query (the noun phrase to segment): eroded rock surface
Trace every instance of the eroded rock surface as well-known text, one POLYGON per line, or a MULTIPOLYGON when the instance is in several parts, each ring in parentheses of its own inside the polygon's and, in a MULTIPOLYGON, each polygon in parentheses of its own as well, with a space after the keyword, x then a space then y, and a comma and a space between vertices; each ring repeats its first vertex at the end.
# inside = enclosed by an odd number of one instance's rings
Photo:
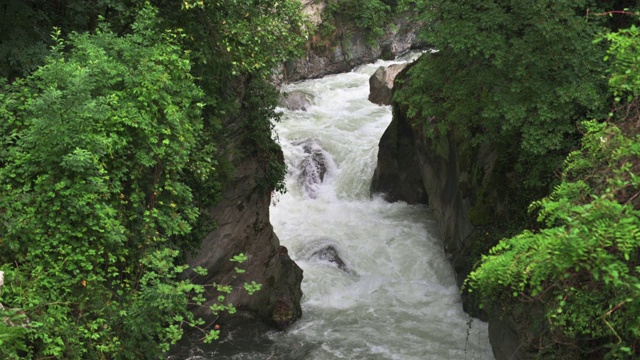
POLYGON ((302 187, 306 195, 310 198, 315 199, 318 195, 321 185, 324 181, 330 168, 335 168, 331 155, 326 152, 318 143, 310 139, 299 140, 292 144, 302 147, 305 155, 299 165, 299 176, 298 180, 302 187))
POLYGON ((393 94, 394 81, 397 75, 409 64, 404 63, 402 64, 393 64, 387 67, 380 66, 369 80, 370 92, 368 100, 379 105, 391 105, 393 94))
POLYGON ((383 37, 373 42, 367 40, 366 34, 362 31, 357 30, 346 32, 338 38, 331 41, 323 39, 318 35, 313 36, 308 42, 306 55, 299 59, 288 61, 276 76, 276 83, 283 83, 293 82, 305 79, 316 78, 331 74, 349 71, 359 65, 373 62, 380 58, 389 59, 405 54, 411 50, 426 47, 424 43, 418 39, 417 34, 421 27, 420 23, 408 20, 407 14, 401 14, 389 25, 383 37))
MULTIPOLYGON (((489 143, 474 147, 454 130, 445 135, 428 138, 424 136, 426 126, 430 126, 429 120, 419 125, 407 118, 406 111, 400 104, 393 103, 393 120, 380 140, 378 160, 371 188, 372 193, 383 193, 387 201, 402 201, 427 204, 435 216, 443 237, 444 248, 450 256, 460 286, 473 267, 470 259, 471 249, 483 245, 470 243, 472 238, 479 239, 474 233, 476 226, 484 225, 492 219, 506 218, 504 199, 500 191, 509 180, 509 174, 497 169, 498 154, 496 148, 489 143)), ((490 340, 496 359, 525 359, 525 353, 520 344, 522 335, 516 323, 530 319, 530 310, 524 309, 516 316, 512 313, 489 316, 479 311, 466 291, 463 295, 463 305, 470 314, 488 319, 490 340)), ((408 81, 401 72, 398 77, 408 81)))
MULTIPOLYGON (((194 309, 196 314, 212 321, 216 318, 207 307, 216 302, 219 294, 210 284, 232 285, 234 291, 226 296, 225 303, 232 303, 244 317, 248 314, 266 322, 279 329, 286 327, 301 316, 300 300, 302 296, 301 286, 302 271, 289 256, 286 248, 281 245, 269 221, 269 208, 271 200, 271 189, 266 189, 256 180, 265 176, 265 166, 260 157, 253 155, 247 150, 246 141, 249 136, 248 131, 238 119, 226 119, 223 125, 225 133, 217 140, 221 155, 226 158, 233 170, 225 184, 216 206, 209 211, 218 228, 209 233, 203 241, 199 251, 190 255, 187 263, 192 267, 200 266, 208 270, 208 275, 204 277, 199 276, 194 279, 198 283, 209 285, 206 297, 208 302, 194 309), (262 285, 262 289, 250 296, 243 288, 244 283, 253 281, 262 285), (244 254, 249 258, 240 265, 229 260, 240 253, 244 254), (240 273, 235 272, 236 266, 247 271, 240 273)), ((219 321, 223 322, 232 315, 222 312, 219 321)), ((280 151, 279 161, 285 161, 280 151)))
POLYGON ((318 260, 322 262, 325 262, 334 266, 348 274, 357 277, 357 273, 345 258, 339 249, 339 245, 335 240, 328 237, 318 237, 309 241, 301 252, 302 258, 309 260, 318 260))

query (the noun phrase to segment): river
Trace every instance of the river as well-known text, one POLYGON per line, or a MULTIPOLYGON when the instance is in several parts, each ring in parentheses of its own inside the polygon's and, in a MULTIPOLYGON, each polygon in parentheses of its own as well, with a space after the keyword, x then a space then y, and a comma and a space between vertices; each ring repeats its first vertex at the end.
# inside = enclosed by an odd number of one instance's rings
POLYGON ((378 196, 370 197, 369 188, 376 161, 379 140, 391 120, 391 107, 372 104, 367 99, 369 91, 368 79, 379 66, 394 63, 380 61, 374 64, 362 66, 351 72, 287 85, 283 91, 301 91, 314 97, 313 105, 302 111, 284 111, 283 119, 276 125, 275 132, 283 149, 288 169, 286 193, 275 196, 271 208, 271 221, 281 242, 304 271, 302 308, 304 316, 285 332, 268 332, 234 347, 234 338, 223 340, 227 345, 211 350, 201 348, 191 352, 190 359, 281 359, 304 360, 341 359, 388 359, 479 360, 494 359, 488 339, 487 324, 469 317, 463 310, 453 271, 446 257, 434 219, 427 207, 386 202, 378 196), (324 169, 323 182, 317 182, 324 169))

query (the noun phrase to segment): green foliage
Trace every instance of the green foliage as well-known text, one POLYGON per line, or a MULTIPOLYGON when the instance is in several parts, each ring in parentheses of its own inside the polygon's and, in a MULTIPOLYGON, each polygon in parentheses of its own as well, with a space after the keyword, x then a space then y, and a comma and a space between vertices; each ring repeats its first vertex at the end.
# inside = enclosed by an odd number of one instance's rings
POLYGON ((640 142, 638 82, 634 71, 639 52, 637 30, 633 27, 605 37, 612 42, 606 59, 612 61, 610 68, 610 84, 617 103, 617 123, 588 121, 582 123, 585 132, 580 150, 574 151, 567 157, 562 180, 550 196, 532 204, 531 210, 538 210, 538 221, 544 225, 540 232, 527 231, 503 241, 483 257, 481 265, 467 278, 467 285, 473 290, 480 291, 487 300, 505 292, 524 302, 540 302, 546 310, 546 317, 551 327, 556 348, 568 348, 578 352, 574 356, 601 356, 605 353, 612 358, 636 358, 640 350, 637 345, 640 338, 640 142))
POLYGON ((510 159, 525 186, 533 188, 547 186, 548 177, 575 143, 576 133, 574 123, 588 114, 602 112, 605 84, 602 77, 604 49, 592 44, 592 40, 601 29, 600 20, 585 17, 589 8, 594 12, 595 2, 580 0, 545 1, 471 1, 425 0, 416 2, 422 19, 427 25, 422 35, 425 41, 433 46, 438 52, 425 54, 411 70, 406 84, 397 95, 397 99, 407 107, 409 116, 416 120, 416 125, 425 124, 426 136, 433 137, 454 131, 469 139, 473 145, 488 143, 496 146, 502 159, 510 159))
POLYGON ((328 22, 334 29, 336 23, 345 24, 353 24, 357 28, 362 29, 374 37, 379 37, 383 35, 386 24, 392 13, 392 7, 383 1, 379 0, 331 0, 327 2, 327 8, 323 14, 323 21, 328 22))
POLYGON ((283 194, 286 190, 284 180, 286 173, 286 166, 284 162, 284 156, 280 147, 273 139, 274 122, 279 121, 282 114, 275 111, 275 105, 280 93, 267 81, 260 79, 254 79, 247 85, 247 96, 243 104, 244 113, 242 120, 242 124, 248 135, 245 139, 244 147, 258 160, 261 172, 256 179, 259 189, 264 192, 270 193, 274 190, 283 194))
MULTIPOLYGON (((177 2, 167 0, 160 3, 161 14, 175 27, 183 28, 186 34, 184 46, 190 49, 196 63, 192 72, 207 95, 210 105, 204 108, 205 128, 203 137, 225 141, 225 131, 233 131, 240 123, 247 131, 242 147, 244 157, 259 158, 262 174, 256 175, 263 191, 284 190, 284 175, 286 170, 280 154, 280 148, 272 138, 271 131, 274 123, 280 116, 275 110, 279 93, 269 81, 272 69, 283 63, 285 59, 300 57, 310 27, 300 9, 301 4, 295 0, 278 1, 274 0, 256 2, 252 1, 181 1, 184 10, 180 11, 177 2), (230 125, 221 128, 222 123, 230 125)), ((197 188, 207 188, 209 182, 196 181, 191 187, 197 188)))
POLYGON ((299 56, 306 38, 308 25, 300 10, 301 3, 294 1, 278 1, 274 0, 258 1, 247 0, 239 1, 233 0, 213 1, 209 0, 199 1, 160 1, 161 12, 166 12, 165 17, 177 27, 184 28, 187 35, 186 44, 194 53, 194 59, 198 64, 196 72, 208 73, 214 76, 209 78, 201 77, 200 81, 204 83, 205 92, 211 86, 227 89, 229 84, 224 82, 237 75, 267 78, 274 67, 278 66, 287 59, 299 56), (182 2, 183 12, 176 6, 182 2))
MULTIPOLYGON (((206 211, 215 203, 233 169, 229 161, 220 156, 216 139, 224 141, 225 131, 250 130, 242 143, 245 157, 258 157, 263 168, 259 181, 265 190, 283 189, 284 166, 279 148, 271 137, 277 93, 267 81, 272 68, 287 58, 298 54, 305 37, 299 2, 293 0, 249 2, 225 1, 154 1, 155 8, 137 1, 91 0, 68 0, 45 2, 10 0, 0 7, 0 206, 0 267, 7 275, 0 297, 0 358, 157 358, 181 337, 184 328, 203 324, 187 308, 204 302, 204 287, 184 277, 184 251, 196 249, 204 234, 214 226, 206 211), (53 38, 48 37, 53 25, 58 27, 53 38)), ((234 312, 234 305, 226 302, 224 294, 240 290, 214 283, 221 296, 211 310, 234 312)), ((261 286, 253 282, 244 286, 249 293, 257 292, 261 286)), ((214 329, 203 336, 207 342, 220 336, 214 329)), ((202 276, 205 269, 193 269, 202 276)))
POLYGON ((637 55, 640 51, 639 47, 640 43, 638 39, 640 36, 638 27, 633 25, 628 28, 619 30, 618 32, 610 33, 603 37, 596 40, 595 42, 599 42, 605 39, 611 44, 608 54, 604 59, 607 61, 612 57, 612 62, 609 70, 610 74, 609 81, 609 85, 612 90, 615 102, 619 104, 631 103, 640 90, 640 59, 637 55))
POLYGON ((69 33, 73 31, 93 31, 97 26, 100 15, 108 17, 111 26, 118 31, 132 23, 142 2, 131 0, 69 0, 45 1, 3 0, 0 10, 0 77, 5 77, 12 80, 17 76, 27 76, 44 63, 44 59, 48 54, 48 47, 51 43, 50 34, 53 27, 59 27, 63 33, 69 33))
MULTIPOLYGON (((95 33, 70 34, 68 43, 62 39, 59 30, 54 34, 54 45, 46 63, 27 79, 3 85, 5 90, 0 97, 0 138, 4 146, 0 156, 0 205, 1 213, 0 264, 6 275, 6 285, 2 290, 0 302, 10 308, 20 309, 20 316, 30 319, 27 327, 3 326, 0 333, 4 342, 12 341, 0 350, 2 357, 14 358, 19 350, 30 357, 73 358, 157 358, 182 336, 183 327, 201 325, 186 308, 190 301, 201 303, 203 288, 182 277, 185 266, 176 264, 181 250, 193 246, 185 240, 200 213, 184 175, 187 169, 204 179, 209 178, 215 169, 195 154, 203 127, 202 111, 204 94, 192 78, 190 58, 180 45, 181 33, 159 30, 155 10, 147 5, 132 26, 133 33, 121 37, 102 26, 95 33)), ((9 317, 11 322, 19 324, 20 318, 9 317)))

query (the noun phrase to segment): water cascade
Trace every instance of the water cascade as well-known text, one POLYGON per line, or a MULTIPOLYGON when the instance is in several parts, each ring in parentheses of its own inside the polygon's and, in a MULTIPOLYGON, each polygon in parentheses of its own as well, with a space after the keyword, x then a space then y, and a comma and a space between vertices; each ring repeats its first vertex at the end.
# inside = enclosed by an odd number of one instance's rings
POLYGON ((472 320, 463 311, 453 272, 444 252, 435 222, 427 207, 385 202, 379 197, 370 197, 369 188, 376 161, 378 141, 391 120, 391 107, 372 104, 367 99, 369 91, 368 79, 379 66, 395 63, 379 61, 348 73, 287 85, 284 90, 307 93, 313 96, 314 104, 298 111, 284 110, 284 117, 276 127, 276 134, 284 152, 288 169, 286 194, 275 195, 271 209, 271 221, 281 242, 304 271, 303 290, 303 318, 285 332, 268 332, 236 346, 234 351, 225 350, 224 343, 234 344, 234 333, 213 353, 201 350, 190 359, 389 359, 478 360, 494 359, 488 340, 487 325, 479 320, 472 320))

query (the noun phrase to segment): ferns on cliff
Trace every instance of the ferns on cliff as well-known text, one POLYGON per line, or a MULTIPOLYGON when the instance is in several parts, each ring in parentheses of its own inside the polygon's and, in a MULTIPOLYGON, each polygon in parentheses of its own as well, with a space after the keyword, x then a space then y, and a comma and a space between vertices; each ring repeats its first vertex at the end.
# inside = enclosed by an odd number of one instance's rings
POLYGON ((532 204, 531 211, 538 211, 538 220, 544 227, 538 231, 525 231, 514 237, 503 240, 483 258, 480 266, 469 275, 466 284, 473 291, 480 291, 486 300, 507 293, 521 301, 542 304, 550 330, 547 334, 537 334, 551 343, 559 351, 571 350, 579 358, 600 356, 636 358, 640 351, 640 226, 640 83, 637 69, 640 53, 640 39, 637 28, 633 27, 605 36, 612 43, 607 57, 610 61, 610 84, 615 100, 615 107, 606 121, 584 121, 581 126, 585 132, 580 149, 573 152, 567 157, 561 182, 549 196, 532 204))

